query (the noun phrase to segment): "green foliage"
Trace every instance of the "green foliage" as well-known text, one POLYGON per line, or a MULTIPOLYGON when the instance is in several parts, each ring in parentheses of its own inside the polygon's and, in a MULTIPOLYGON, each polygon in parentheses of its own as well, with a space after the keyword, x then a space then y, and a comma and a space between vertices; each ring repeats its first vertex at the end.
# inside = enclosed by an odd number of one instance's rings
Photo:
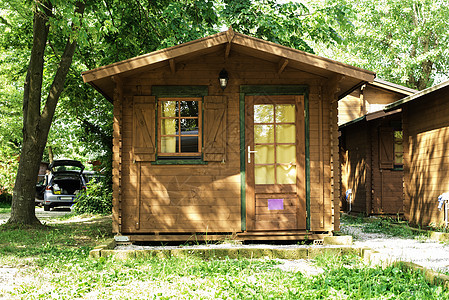
POLYGON ((398 218, 381 217, 375 218, 371 218, 363 217, 363 214, 356 217, 345 214, 343 214, 340 219, 342 224, 360 228, 363 232, 370 233, 377 233, 384 234, 390 236, 406 238, 418 238, 423 236, 426 233, 418 228, 411 227, 408 222, 402 221, 398 218))
POLYGON ((224 0, 225 6, 220 15, 223 19, 225 24, 231 25, 236 31, 267 40, 283 45, 312 53, 314 53, 314 49, 310 46, 310 41, 319 41, 326 45, 334 44, 341 42, 341 38, 337 31, 345 30, 349 25, 348 21, 345 16, 345 10, 340 6, 331 4, 318 8, 312 10, 302 3, 296 2, 279 3, 279 1, 271 0, 259 1, 243 0, 233 1, 224 0))
POLYGON ((0 161, 0 192, 2 193, 11 194, 13 190, 15 178, 15 174, 17 173, 18 165, 18 156, 13 154, 5 147, 2 152, 0 149, 0 157, 3 157, 2 161, 0 161), (9 154, 4 153, 10 153, 9 154))
POLYGON ((1 193, 0 196, 0 205, 4 206, 6 207, 11 205, 12 195, 8 193, 1 193))
POLYGON ((373 233, 382 233, 391 236, 395 236, 407 238, 412 238, 420 234, 417 231, 412 229, 407 223, 402 224, 398 224, 392 220, 387 218, 376 218, 367 223, 364 227, 364 232, 373 233))
POLYGON ((341 33, 346 42, 330 49, 325 44, 318 52, 332 58, 375 71, 380 78, 420 90, 430 86, 434 83, 448 79, 447 74, 449 70, 449 51, 446 45, 449 43, 449 1, 413 0, 339 0, 333 2, 347 7, 347 14, 354 26, 341 33))
POLYGON ((11 211, 11 198, 13 197, 7 194, 3 194, 1 195, 0 196, 0 214, 10 213, 11 211), (3 196, 5 195, 9 197, 7 197, 3 196))
POLYGON ((87 185, 87 189, 80 196, 74 206, 75 212, 79 214, 87 213, 100 214, 110 214, 112 211, 112 192, 111 188, 106 185, 102 180, 98 182, 91 182, 87 185))
POLYGON ((443 221, 441 224, 437 225, 434 223, 430 223, 427 227, 426 229, 432 231, 447 233, 449 233, 449 229, 443 221))

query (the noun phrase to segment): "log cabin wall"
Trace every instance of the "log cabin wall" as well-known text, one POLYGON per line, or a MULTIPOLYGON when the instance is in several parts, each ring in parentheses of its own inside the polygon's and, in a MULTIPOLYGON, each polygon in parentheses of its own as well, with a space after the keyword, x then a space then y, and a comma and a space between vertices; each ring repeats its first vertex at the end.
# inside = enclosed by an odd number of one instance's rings
MULTIPOLYGON (((114 98, 114 216, 114 231, 124 234, 137 234, 167 232, 242 232, 241 213, 241 197, 239 120, 239 91, 241 85, 307 85, 309 89, 308 101, 309 129, 310 180, 310 231, 333 231, 335 222, 333 214, 334 205, 333 196, 339 194, 339 181, 332 178, 338 175, 338 149, 337 134, 337 106, 334 98, 326 88, 326 82, 320 77, 287 67, 279 75, 278 65, 256 58, 233 52, 225 59, 222 51, 176 63, 174 67, 166 66, 129 77, 123 80, 123 94, 114 98), (158 165, 146 160, 137 161, 132 150, 134 125, 133 116, 136 105, 153 101, 153 86, 206 86, 208 95, 226 96, 227 101, 226 124, 226 155, 222 161, 195 165, 158 165), (217 75, 224 66, 228 70, 230 80, 227 88, 223 92, 218 85, 217 75)), ((155 120, 148 119, 144 121, 155 123, 155 120)))
MULTIPOLYGON (((343 171, 342 177, 345 181, 343 185, 348 189, 352 190, 352 202, 351 213, 362 213, 366 215, 375 214, 403 214, 403 164, 395 164, 395 154, 400 156, 400 153, 395 153, 394 147, 395 141, 394 136, 396 131, 401 131, 401 114, 397 113, 393 115, 369 121, 361 120, 342 129, 342 139, 344 139, 344 147, 347 159, 342 165, 343 171)), ((345 210, 349 212, 349 204, 346 199, 343 201, 345 210)))
POLYGON ((368 84, 363 90, 363 103, 362 105, 364 114, 366 114, 380 110, 388 104, 392 103, 400 99, 409 94, 404 92, 402 93, 395 92, 382 88, 368 84))
MULTIPOLYGON (((344 149, 346 153, 346 160, 342 166, 342 178, 346 181, 342 184, 347 188, 352 190, 352 203, 350 208, 349 199, 344 199, 342 206, 345 212, 359 213, 366 214, 370 209, 369 205, 371 200, 369 182, 370 184, 370 161, 367 161, 371 158, 370 151, 370 147, 367 122, 358 122, 357 124, 343 128, 342 137, 344 140, 344 149)), ((342 195, 346 193, 346 191, 342 191, 342 195)))
POLYGON ((364 110, 363 101, 363 96, 362 89, 358 88, 342 99, 338 101, 338 125, 341 125, 361 117, 365 114, 364 110))
POLYGON ((376 86, 370 83, 358 88, 342 99, 338 103, 338 124, 341 125, 361 117, 369 113, 381 110, 387 105, 400 99, 407 95, 411 94, 413 90, 402 87, 405 90, 389 90, 387 86, 382 87, 376 86))
POLYGON ((405 199, 404 203, 405 217, 412 223, 423 225, 442 225, 444 218, 444 210, 438 210, 438 196, 449 191, 449 123, 448 88, 446 87, 426 95, 422 96, 422 98, 403 106, 404 152, 404 163, 405 199))
POLYGON ((341 191, 341 202, 346 212, 350 209, 346 200, 345 190, 350 189, 353 191, 353 200, 352 212, 367 214, 403 214, 403 175, 402 166, 394 164, 394 140, 395 128, 401 130, 401 117, 399 113, 387 114, 382 110, 385 106, 417 91, 380 80, 376 80, 372 83, 368 83, 360 87, 339 101, 338 107, 339 113, 339 123, 342 135, 340 141, 345 160, 342 164, 342 187, 346 189, 341 191))

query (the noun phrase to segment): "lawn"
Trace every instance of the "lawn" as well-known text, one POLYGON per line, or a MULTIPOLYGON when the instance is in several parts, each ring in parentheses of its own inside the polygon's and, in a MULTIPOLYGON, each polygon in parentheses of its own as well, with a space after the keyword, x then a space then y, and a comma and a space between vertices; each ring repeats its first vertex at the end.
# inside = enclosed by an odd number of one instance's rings
POLYGON ((393 237, 408 238, 423 238, 428 236, 428 232, 419 228, 413 227, 407 222, 401 220, 397 218, 388 217, 384 217, 372 218, 360 216, 351 216, 346 214, 342 214, 341 219, 341 224, 346 225, 350 225, 355 227, 359 227, 363 232, 368 233, 378 233, 393 237))
POLYGON ((0 278, 0 298, 27 299, 189 299, 387 299, 449 299, 449 292, 426 282, 420 273, 402 270, 396 266, 384 269, 364 266, 358 257, 350 256, 337 257, 325 256, 319 257, 312 262, 325 271, 314 276, 307 276, 299 272, 284 271, 277 267, 282 261, 267 259, 256 260, 244 259, 202 260, 198 258, 174 258, 164 259, 156 258, 121 261, 110 258, 90 259, 87 254, 93 246, 111 237, 111 218, 102 216, 72 216, 48 222, 45 228, 37 229, 12 229, 4 226, 0 226, 0 266, 12 268, 17 271, 13 288, 0 278))

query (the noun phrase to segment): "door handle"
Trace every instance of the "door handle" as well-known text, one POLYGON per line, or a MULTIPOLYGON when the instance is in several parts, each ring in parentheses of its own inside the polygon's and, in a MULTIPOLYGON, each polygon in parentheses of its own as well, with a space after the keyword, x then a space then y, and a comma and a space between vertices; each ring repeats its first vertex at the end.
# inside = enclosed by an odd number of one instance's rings
POLYGON ((248 163, 251 163, 251 155, 252 153, 256 153, 258 151, 250 150, 250 146, 248 146, 248 163))

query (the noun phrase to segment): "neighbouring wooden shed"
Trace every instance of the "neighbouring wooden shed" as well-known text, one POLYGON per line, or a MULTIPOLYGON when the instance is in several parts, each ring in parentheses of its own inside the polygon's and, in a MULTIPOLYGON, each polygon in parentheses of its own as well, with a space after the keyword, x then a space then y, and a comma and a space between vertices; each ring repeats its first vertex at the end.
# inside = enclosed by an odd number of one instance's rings
POLYGON ((402 99, 386 107, 386 112, 402 109, 403 144, 404 150, 404 214, 407 220, 415 224, 440 226, 444 223, 444 211, 438 209, 438 196, 449 191, 449 80, 433 87, 421 91, 415 94, 402 99))
POLYGON ((382 110, 385 106, 416 92, 415 90, 381 80, 375 78, 374 82, 366 84, 339 101, 339 119, 341 162, 342 173, 341 188, 341 207, 342 211, 367 215, 378 214, 403 214, 403 182, 402 127, 401 110, 399 109, 386 113, 382 110))
POLYGON ((231 30, 96 69, 84 72, 82 78, 114 104, 113 189, 113 232, 129 237, 131 241, 183 241, 194 238, 218 239, 228 235, 247 240, 288 239, 319 239, 337 229, 339 225, 339 194, 339 165, 337 113, 337 101, 353 89, 374 79, 374 73, 300 51, 238 33, 231 30), (228 85, 221 87, 219 82, 228 85))

